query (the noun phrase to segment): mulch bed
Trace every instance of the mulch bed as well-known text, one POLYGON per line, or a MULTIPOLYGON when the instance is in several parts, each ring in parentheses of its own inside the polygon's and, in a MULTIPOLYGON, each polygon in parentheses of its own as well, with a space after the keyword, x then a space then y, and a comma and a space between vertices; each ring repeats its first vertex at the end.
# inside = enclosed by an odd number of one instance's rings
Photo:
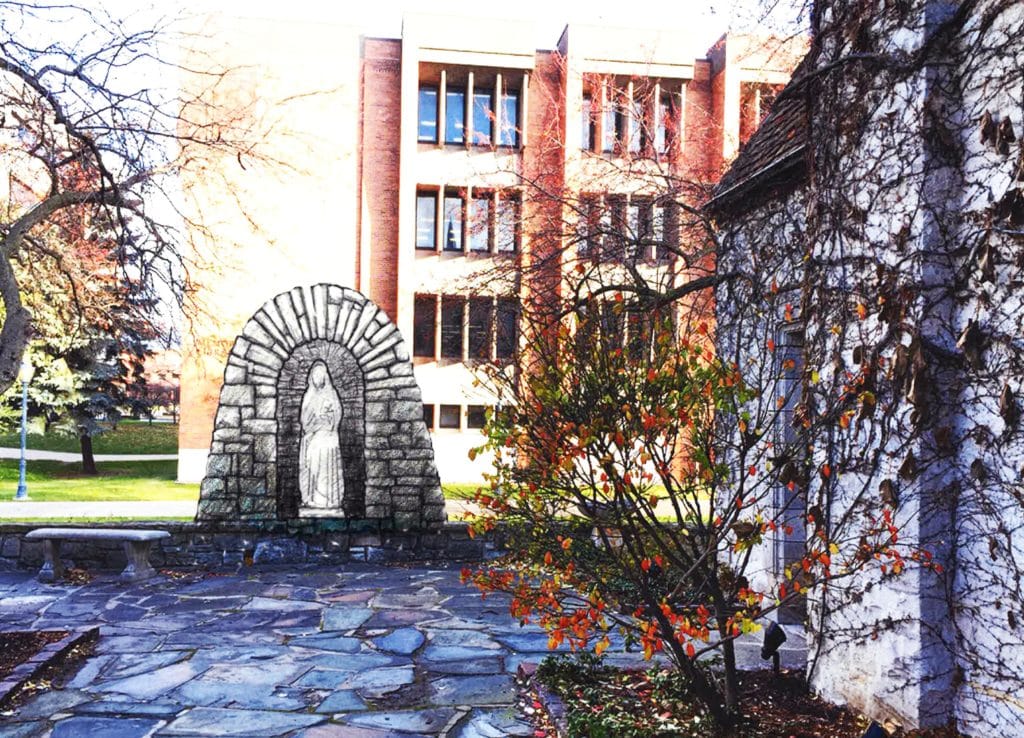
POLYGON ((0 633, 0 711, 10 710, 39 692, 49 689, 52 684, 59 684, 69 675, 75 673, 92 653, 99 634, 98 627, 74 631, 33 631, 0 633))
POLYGON ((45 646, 59 641, 67 635, 67 631, 37 631, 33 632, 0 632, 0 682, 19 665, 27 660, 37 653, 45 646))
MULTIPOLYGON (((584 736, 608 736, 638 738, 860 738, 870 723, 867 718, 819 699, 810 692, 801 674, 788 671, 776 676, 770 671, 742 672, 740 676, 744 705, 744 721, 739 727, 725 734, 716 731, 691 698, 671 694, 671 690, 655 687, 649 672, 611 669, 581 677, 578 684, 570 671, 539 679, 533 665, 524 664, 520 669, 520 686, 527 691, 521 707, 537 727, 535 736, 549 738, 578 738, 584 736)), ((959 738, 956 732, 906 732, 894 729, 890 732, 891 738, 959 738)))

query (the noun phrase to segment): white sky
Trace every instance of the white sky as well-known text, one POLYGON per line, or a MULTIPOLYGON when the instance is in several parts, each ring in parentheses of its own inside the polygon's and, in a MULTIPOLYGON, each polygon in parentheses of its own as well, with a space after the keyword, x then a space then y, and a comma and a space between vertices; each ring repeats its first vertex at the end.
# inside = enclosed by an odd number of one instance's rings
MULTIPOLYGON (((554 48, 566 23, 588 23, 610 26, 679 30, 679 43, 687 47, 694 58, 703 57, 707 50, 722 33, 731 28, 745 30, 765 26, 763 6, 772 8, 772 24, 792 22, 794 5, 803 5, 802 0, 665 0, 644 3, 633 0, 517 0, 503 3, 487 2, 468 3, 464 0, 326 0, 183 0, 181 4, 199 13, 221 10, 231 15, 327 21, 355 26, 368 36, 400 37, 402 15, 407 12, 433 13, 450 15, 526 19, 534 21, 537 29, 536 47, 547 49, 554 48)), ((148 6, 162 13, 174 12, 169 2, 157 0, 148 3, 137 0, 93 0, 115 14, 135 13, 148 6)))

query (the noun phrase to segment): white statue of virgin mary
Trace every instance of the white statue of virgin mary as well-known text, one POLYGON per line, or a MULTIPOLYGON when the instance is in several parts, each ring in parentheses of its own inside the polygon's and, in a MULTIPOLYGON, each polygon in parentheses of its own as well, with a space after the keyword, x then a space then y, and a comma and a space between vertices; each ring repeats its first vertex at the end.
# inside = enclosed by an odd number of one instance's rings
POLYGON ((331 380, 326 363, 318 360, 311 367, 301 405, 300 417, 302 432, 300 448, 299 483, 302 508, 341 510, 344 488, 341 453, 339 442, 339 428, 343 413, 340 400, 331 380))

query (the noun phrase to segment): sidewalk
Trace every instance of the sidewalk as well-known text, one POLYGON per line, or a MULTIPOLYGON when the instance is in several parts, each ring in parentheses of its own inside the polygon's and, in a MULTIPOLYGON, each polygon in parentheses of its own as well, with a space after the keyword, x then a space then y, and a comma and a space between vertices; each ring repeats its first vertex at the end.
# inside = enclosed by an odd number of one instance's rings
MULTIPOLYGON (((96 462, 178 460, 178 454, 95 454, 96 462)), ((77 462, 81 460, 81 453, 35 450, 30 448, 26 450, 26 457, 27 461, 40 460, 47 460, 67 462, 77 462)), ((21 453, 19 448, 0 447, 0 459, 19 459, 21 453)))

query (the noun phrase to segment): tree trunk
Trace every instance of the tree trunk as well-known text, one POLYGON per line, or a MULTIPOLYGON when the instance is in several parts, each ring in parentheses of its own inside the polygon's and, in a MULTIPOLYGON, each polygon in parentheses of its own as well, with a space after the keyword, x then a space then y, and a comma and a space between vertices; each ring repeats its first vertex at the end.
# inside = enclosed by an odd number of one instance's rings
POLYGON ((80 440, 82 459, 82 470, 84 474, 91 475, 97 475, 98 473, 94 456, 91 436, 84 434, 80 436, 80 440))

